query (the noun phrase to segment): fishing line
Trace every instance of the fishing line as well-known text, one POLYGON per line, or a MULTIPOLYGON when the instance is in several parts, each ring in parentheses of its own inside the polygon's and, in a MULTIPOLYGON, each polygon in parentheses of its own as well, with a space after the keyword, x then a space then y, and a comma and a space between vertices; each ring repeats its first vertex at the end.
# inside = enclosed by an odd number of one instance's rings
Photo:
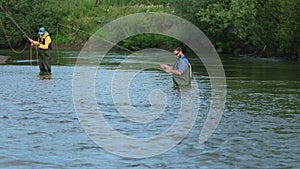
POLYGON ((37 46, 33 45, 30 45, 30 62, 31 70, 35 72, 36 72, 38 71, 34 71, 32 67, 32 60, 33 62, 32 53, 32 47, 36 48, 35 49, 36 59, 36 65, 38 65, 38 50, 37 46))
POLYGON ((7 16, 17 27, 23 34, 28 40, 29 38, 29 37, 26 33, 15 21, 8 13, 2 6, 1 4, 0 7, 2 10, 7 16))
MULTIPOLYGON (((29 42, 27 40, 27 42, 24 47, 21 51, 16 51, 13 47, 9 39, 9 37, 3 24, 0 18, 0 24, 4 33, 5 37, 7 40, 8 44, 13 52, 18 53, 16 54, 20 54, 23 53, 26 49, 28 45, 29 42)), ((27 39, 29 39, 29 37, 26 33, 17 23, 8 13, 2 6, 1 4, 0 7, 2 10, 6 15, 16 26, 23 34, 27 39)), ((32 44, 30 47, 30 64, 32 67, 32 44)), ((37 45, 36 47, 35 45, 36 59, 37 65, 38 63, 38 54, 37 45)), ((32 68, 31 69, 33 72, 32 68)))
POLYGON ((16 53, 19 54, 23 53, 26 49, 28 45, 28 40, 27 42, 23 49, 20 51, 15 50, 12 45, 9 39, 9 36, 8 36, 5 28, 1 20, 0 19, 0 24, 4 33, 4 35, 7 41, 9 46, 10 46, 11 50, 16 53))
MULTIPOLYGON (((100 38, 106 42, 107 42, 117 47, 130 53, 134 55, 136 55, 135 52, 134 52, 127 48, 114 43, 108 40, 101 37, 100 38)), ((73 28, 73 27, 60 24, 59 25, 73 30, 82 32, 88 35, 89 35, 89 33, 85 31, 78 29, 73 28)))

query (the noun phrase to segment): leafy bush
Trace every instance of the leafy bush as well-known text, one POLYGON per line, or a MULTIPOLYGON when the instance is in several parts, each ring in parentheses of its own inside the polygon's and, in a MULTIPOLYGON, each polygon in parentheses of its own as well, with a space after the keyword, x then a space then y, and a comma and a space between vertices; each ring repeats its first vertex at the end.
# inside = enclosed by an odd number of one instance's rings
MULTIPOLYGON (((50 33, 54 33, 57 27, 59 20, 59 14, 56 7, 52 5, 51 1, 27 0, 12 0, 8 1, 3 1, 2 6, 7 12, 15 21, 26 33, 29 37, 36 38, 38 33, 39 27, 44 26, 50 33)), ((1 11, 0 18, 2 22, 13 45, 20 45, 27 40, 23 34, 11 20, 7 16, 4 12, 1 11)), ((3 38, 0 42, 2 44, 6 44, 6 42, 3 38)), ((4 37, 4 33, 5 32, 1 31, 1 36, 4 37)))
MULTIPOLYGON (((62 44, 73 45, 82 45, 95 32, 102 26, 111 21, 126 15, 141 12, 164 12, 173 14, 184 18, 195 24, 206 34, 216 47, 219 52, 224 53, 232 53, 237 52, 244 53, 257 52, 266 55, 279 55, 299 52, 300 48, 300 9, 300 1, 292 0, 275 0, 271 1, 257 0, 242 1, 240 0, 226 0, 222 1, 214 0, 174 0, 170 2, 163 0, 99 0, 98 5, 95 0, 50 0, 46 1, 34 0, 11 0, 9 1, 3 1, 2 5, 14 19, 30 37, 36 38, 38 30, 40 26, 45 26, 50 33, 54 42, 62 44)), ((144 34, 126 39, 119 43, 130 49, 141 49, 147 47, 163 47, 168 48, 178 42, 159 35, 144 34)), ((0 18, 13 45, 22 45, 27 40, 22 33, 5 14, 1 11, 0 18)), ((0 38, 0 45, 7 45, 7 41, 4 38, 0 38)), ((4 37, 3 30, 0 35, 4 37)))

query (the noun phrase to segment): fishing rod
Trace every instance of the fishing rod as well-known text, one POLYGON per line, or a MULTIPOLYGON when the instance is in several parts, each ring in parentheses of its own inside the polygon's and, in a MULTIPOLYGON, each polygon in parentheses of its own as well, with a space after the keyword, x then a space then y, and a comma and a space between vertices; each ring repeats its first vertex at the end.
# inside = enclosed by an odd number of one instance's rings
MULTIPOLYGON (((29 37, 26 33, 15 21, 2 6, 1 4, 0 7, 2 10, 7 16, 18 28, 23 34, 28 40, 29 38, 29 37)), ((118 47, 119 48, 128 52, 134 54, 134 52, 130 50, 129 49, 114 43, 107 40, 103 38, 101 38, 105 41, 118 47)), ((73 27, 67 26, 60 24, 59 25, 65 27, 66 27, 70 29, 77 30, 75 31, 80 31, 84 33, 88 34, 88 33, 82 30, 78 29, 74 29, 73 27)))
MULTIPOLYGON (((5 36, 12 51, 18 54, 19 54, 23 53, 26 49, 28 45, 29 42, 27 40, 27 42, 24 48, 20 51, 16 51, 13 47, 10 41, 5 28, 0 18, 0 24, 3 30, 5 36)), ((6 15, 16 26, 23 34, 27 39, 29 39, 29 37, 26 33, 17 23, 8 13, 2 6, 1 4, 0 7, 1 9, 6 15)), ((30 65, 32 65, 32 47, 34 47, 31 44, 30 49, 30 65)), ((36 46, 34 46, 35 47, 36 59, 38 59, 38 51, 36 46)))
MULTIPOLYGON (((127 48, 119 45, 108 40, 102 37, 99 37, 106 42, 107 42, 121 49, 130 53, 134 55, 136 55, 135 52, 134 52, 127 48)), ((78 29, 73 28, 73 27, 60 24, 59 25, 70 29, 74 29, 73 30, 82 32, 88 35, 89 35, 89 33, 85 31, 78 29)))
MULTIPOLYGON (((13 47, 9 39, 9 36, 8 36, 5 28, 3 24, 1 18, 0 20, 0 24, 4 33, 5 37, 7 40, 8 44, 13 52, 17 53, 18 54, 23 53, 26 49, 28 45, 28 41, 27 42, 23 49, 20 51, 16 51, 13 47)), ((1 4, 0 6, 1 10, 5 13, 8 18, 12 21, 23 34, 27 39, 29 39, 29 37, 25 32, 16 22, 8 13, 2 6, 1 4)))
POLYGON ((1 4, 0 7, 2 10, 6 15, 17 27, 23 34, 28 40, 29 38, 29 37, 26 33, 15 21, 8 13, 2 6, 1 4))
POLYGON ((7 40, 8 44, 13 52, 18 53, 16 54, 20 54, 23 53, 26 49, 28 45, 28 40, 27 42, 23 49, 20 51, 16 51, 13 47, 10 41, 4 26, 0 18, 0 24, 4 33, 4 35, 7 40))

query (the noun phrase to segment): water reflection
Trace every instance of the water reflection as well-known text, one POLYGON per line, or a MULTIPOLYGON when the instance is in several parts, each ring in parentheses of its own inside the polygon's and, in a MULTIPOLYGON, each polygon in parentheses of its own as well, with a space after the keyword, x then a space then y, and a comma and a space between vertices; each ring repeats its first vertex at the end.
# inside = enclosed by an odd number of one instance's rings
POLYGON ((51 78, 52 80, 51 75, 39 75, 40 80, 51 80, 51 78))
MULTIPOLYGON (((124 158, 109 153, 96 145, 85 133, 81 127, 74 109, 72 93, 73 66, 78 52, 61 51, 53 54, 53 72, 49 79, 41 81, 37 66, 29 66, 27 54, 11 56, 6 65, 0 65, 0 89, 1 93, 0 102, 0 125, 1 129, 0 152, 0 168, 100 168, 128 168, 132 167, 141 168, 270 168, 295 168, 299 166, 300 157, 298 156, 300 135, 300 71, 298 62, 279 60, 262 60, 250 58, 240 58, 232 56, 223 56, 222 60, 225 68, 227 79, 227 101, 225 113, 216 131, 205 144, 198 144, 198 138, 211 102, 211 93, 209 78, 203 66, 196 57, 190 57, 195 72, 194 76, 199 86, 199 102, 200 110, 194 126, 185 139, 172 149, 160 155, 149 158, 141 159, 124 158)), ((171 111, 167 114, 162 114, 156 123, 139 125, 126 119, 120 115, 114 106, 107 84, 116 67, 125 57, 120 54, 109 54, 103 61, 96 76, 96 90, 97 104, 103 112, 109 124, 125 134, 137 137, 144 137, 153 136, 169 127, 177 117, 176 111, 171 111)), ((176 103, 179 95, 178 90, 172 89, 170 76, 158 70, 145 70, 137 75, 134 83, 129 90, 129 96, 133 105, 140 111, 149 109, 150 103, 148 97, 151 90, 159 88, 165 93, 168 100, 166 109, 177 110, 176 103), (153 83, 145 83, 149 81, 153 83)), ((138 62, 146 62, 134 58, 138 62)))

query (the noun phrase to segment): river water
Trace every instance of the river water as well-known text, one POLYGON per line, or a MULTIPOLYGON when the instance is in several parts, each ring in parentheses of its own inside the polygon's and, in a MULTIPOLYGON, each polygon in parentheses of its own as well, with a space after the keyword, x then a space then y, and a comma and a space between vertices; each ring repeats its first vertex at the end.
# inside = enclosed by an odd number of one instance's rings
MULTIPOLYGON (((30 67, 28 53, 16 55, 6 50, 0 50, 1 55, 12 55, 5 65, 0 65, 0 89, 1 93, 0 102, 0 125, 1 129, 0 152, 0 168, 300 168, 300 63, 277 58, 266 59, 246 57, 221 56, 226 75, 227 88, 226 105, 222 118, 216 130, 210 138, 203 144, 198 144, 198 138, 210 105, 211 97, 210 80, 205 68, 197 58, 190 57, 194 72, 194 78, 199 87, 199 110, 198 115, 192 128, 187 135, 178 145, 163 153, 147 158, 130 158, 117 155, 96 144, 86 132, 81 125, 74 107, 72 91, 72 85, 74 65, 79 52, 63 51, 53 53, 52 76, 39 76, 35 59, 30 67)), ((159 88, 167 100, 167 107, 159 119, 160 123, 154 123, 139 125, 121 117, 111 98, 111 87, 109 82, 118 65, 124 61, 126 55, 118 53, 113 53, 104 58, 95 77, 97 103, 112 127, 125 134, 134 137, 152 137, 167 129, 176 120, 179 90, 172 88, 171 76, 157 69, 141 70, 135 77, 128 90, 130 99, 134 106, 141 111, 148 110, 157 99, 159 104, 160 100, 159 96, 149 98, 151 91, 159 88)), ((135 57, 123 67, 119 69, 126 73, 134 70, 130 65, 143 62, 139 57, 135 57)), ((123 145, 116 141, 116 147, 123 145)))

